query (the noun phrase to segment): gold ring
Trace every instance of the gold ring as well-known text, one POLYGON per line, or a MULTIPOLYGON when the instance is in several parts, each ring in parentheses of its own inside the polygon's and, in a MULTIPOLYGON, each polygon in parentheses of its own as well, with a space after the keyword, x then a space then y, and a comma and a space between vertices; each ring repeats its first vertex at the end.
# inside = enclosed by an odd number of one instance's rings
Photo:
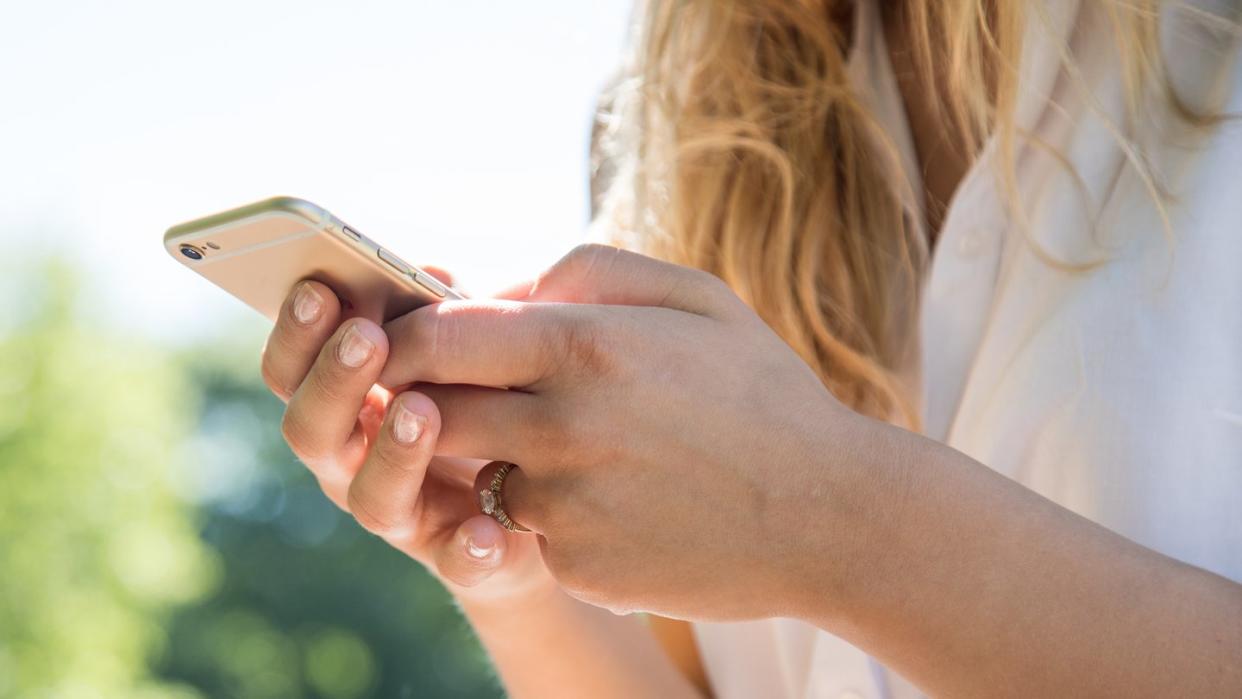
POLYGON ((507 476, 517 465, 509 462, 504 462, 493 476, 487 489, 479 491, 479 502, 482 513, 492 517, 508 531, 526 532, 531 531, 510 518, 504 509, 502 493, 504 481, 507 476))

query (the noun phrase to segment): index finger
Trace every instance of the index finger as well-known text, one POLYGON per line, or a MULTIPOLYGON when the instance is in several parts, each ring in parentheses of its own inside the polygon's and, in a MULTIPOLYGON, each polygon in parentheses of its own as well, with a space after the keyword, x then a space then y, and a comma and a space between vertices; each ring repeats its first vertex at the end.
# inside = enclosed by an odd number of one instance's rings
POLYGON ((384 325, 391 347, 388 361, 380 377, 381 384, 392 387, 403 386, 418 382, 445 384, 469 384, 500 388, 537 389, 541 381, 550 377, 568 355, 585 350, 585 343, 593 342, 593 317, 589 308, 572 304, 531 303, 486 300, 482 301, 447 301, 417 309, 384 325))
POLYGON ((324 344, 338 327, 341 311, 338 297, 323 283, 305 279, 294 287, 284 303, 263 350, 261 369, 263 378, 269 387, 281 400, 288 402, 307 374, 324 344))

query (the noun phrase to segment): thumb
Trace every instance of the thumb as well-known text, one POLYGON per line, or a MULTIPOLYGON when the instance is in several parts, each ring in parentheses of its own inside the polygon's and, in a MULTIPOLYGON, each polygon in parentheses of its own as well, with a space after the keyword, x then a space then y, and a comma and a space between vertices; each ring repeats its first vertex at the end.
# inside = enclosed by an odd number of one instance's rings
POLYGON ((498 298, 522 301, 666 307, 709 316, 720 315, 736 298, 719 279, 706 272, 665 262, 610 246, 586 243, 575 248, 536 279, 513 286, 499 294, 498 298))
POLYGON ((485 581, 504 564, 508 544, 503 527, 488 515, 478 515, 465 520, 445 543, 436 550, 435 563, 440 576, 449 582, 462 587, 474 587, 485 581))

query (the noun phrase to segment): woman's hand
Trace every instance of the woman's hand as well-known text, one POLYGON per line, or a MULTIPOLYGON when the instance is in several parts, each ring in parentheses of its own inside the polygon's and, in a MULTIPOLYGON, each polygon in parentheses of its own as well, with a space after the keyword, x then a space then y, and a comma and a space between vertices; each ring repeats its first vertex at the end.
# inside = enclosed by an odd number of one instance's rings
MULTIPOLYGON (((443 420, 437 449, 439 453, 511 461, 520 465, 505 481, 504 500, 509 516, 538 533, 545 563, 562 586, 577 598, 621 612, 639 609, 680 617, 723 619, 789 615, 800 602, 792 587, 807 539, 799 529, 816 527, 822 513, 807 509, 831 484, 830 453, 847 447, 861 419, 832 398, 813 371, 720 281, 710 275, 603 246, 584 246, 574 251, 534 283, 507 296, 512 300, 447 302, 414 311, 384 326, 393 347, 380 379, 386 386, 413 386, 436 402, 443 420)), ((390 487, 386 512, 409 496, 390 487)), ((491 469, 480 474, 474 490, 485 488, 491 469)), ((846 555, 845 550, 823 550, 814 557, 846 555)))
POLYGON ((388 341, 381 327, 369 319, 345 316, 336 295, 324 284, 308 280, 299 284, 288 297, 264 350, 262 366, 265 382, 287 405, 282 431, 293 452, 312 470, 328 497, 368 529, 431 569, 459 596, 480 600, 547 591, 555 588, 531 539, 510 534, 490 518, 480 515, 471 488, 481 464, 467 460, 433 458, 441 428, 441 415, 426 394, 408 392, 395 396, 375 384, 388 357, 388 341))

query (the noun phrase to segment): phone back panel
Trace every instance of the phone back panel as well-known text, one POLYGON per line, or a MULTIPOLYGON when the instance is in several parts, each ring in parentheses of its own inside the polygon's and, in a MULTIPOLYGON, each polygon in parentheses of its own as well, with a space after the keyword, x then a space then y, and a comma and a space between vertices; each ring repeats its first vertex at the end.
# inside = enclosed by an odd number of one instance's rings
POLYGON ((302 200, 283 197, 268 200, 175 226, 166 233, 164 241, 167 252, 184 265, 273 320, 296 282, 309 278, 325 283, 338 294, 348 316, 359 316, 382 322, 428 304, 460 296, 416 268, 406 264, 378 246, 320 208, 302 200), (192 246, 201 259, 193 259, 182 253, 184 246, 192 246))

